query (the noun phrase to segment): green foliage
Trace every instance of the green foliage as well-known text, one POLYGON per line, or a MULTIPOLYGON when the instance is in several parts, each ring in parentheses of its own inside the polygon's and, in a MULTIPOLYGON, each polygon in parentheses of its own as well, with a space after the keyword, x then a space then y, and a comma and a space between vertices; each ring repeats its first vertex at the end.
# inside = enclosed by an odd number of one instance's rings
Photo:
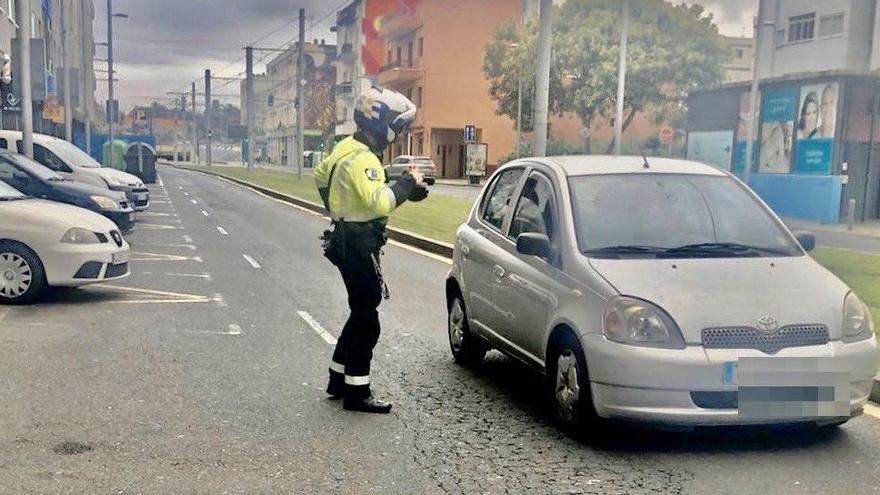
MULTIPOLYGON (((582 154, 584 150, 582 147, 571 145, 565 142, 552 139, 548 139, 546 156, 560 156, 578 154, 582 154)), ((522 145, 521 156, 525 157, 533 155, 531 142, 522 145)), ((499 159, 499 164, 503 164, 516 159, 516 152, 515 150, 499 159)))
MULTIPOLYGON (((625 105, 628 113, 651 109, 659 118, 680 116, 688 92, 694 88, 719 83, 722 78, 722 66, 731 55, 712 20, 699 5, 673 5, 663 0, 631 1, 625 105)), ((620 28, 620 3, 616 0, 568 0, 555 10, 552 45, 550 103, 551 113, 575 112, 586 127, 596 115, 613 116, 616 100, 620 28)), ((517 82, 523 78, 523 131, 532 130, 532 97, 535 83, 537 23, 532 22, 524 26, 506 25, 496 32, 495 41, 487 46, 483 69, 490 82, 490 96, 498 103, 497 113, 515 119, 517 104, 517 82)))

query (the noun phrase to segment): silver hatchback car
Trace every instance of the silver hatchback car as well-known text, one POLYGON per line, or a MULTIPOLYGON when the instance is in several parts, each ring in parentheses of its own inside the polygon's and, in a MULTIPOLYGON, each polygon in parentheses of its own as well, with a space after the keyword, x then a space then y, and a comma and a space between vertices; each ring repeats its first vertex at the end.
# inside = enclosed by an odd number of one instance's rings
POLYGON ((806 254, 816 243, 812 233, 791 233, 773 212, 733 175, 710 166, 690 161, 639 157, 573 156, 517 160, 497 170, 457 234, 452 267, 447 280, 448 330, 452 353, 459 364, 477 364, 492 347, 545 373, 558 418, 565 427, 582 426, 597 417, 679 425, 719 425, 803 422, 835 426, 860 413, 868 398, 879 358, 872 320, 865 304, 842 282, 806 254))

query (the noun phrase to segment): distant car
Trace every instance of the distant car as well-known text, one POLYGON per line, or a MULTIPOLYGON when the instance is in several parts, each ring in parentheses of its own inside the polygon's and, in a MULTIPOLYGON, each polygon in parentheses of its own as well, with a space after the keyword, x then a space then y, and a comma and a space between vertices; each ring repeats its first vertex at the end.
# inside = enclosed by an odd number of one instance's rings
POLYGON ((692 161, 636 157, 571 156, 517 160, 497 170, 457 233, 452 266, 447 281, 449 342, 454 358, 462 364, 475 364, 493 347, 543 372, 556 415, 564 427, 595 427, 596 418, 695 426, 806 422, 820 427, 840 424, 859 414, 869 397, 878 362, 878 347, 869 310, 849 287, 805 253, 816 245, 813 233, 792 233, 752 191, 729 172, 692 161))
POLYGON ((45 199, 82 207, 106 216, 125 232, 130 228, 134 219, 134 211, 124 193, 81 183, 67 179, 21 154, 0 151, 0 180, 33 198, 45 199))
MULTIPOLYGON (((141 179, 134 175, 118 170, 104 167, 81 149, 67 141, 48 135, 34 134, 34 160, 65 177, 78 182, 125 193, 127 198, 137 212, 146 210, 150 204, 149 191, 141 179)), ((10 143, 15 142, 15 151, 22 152, 21 131, 0 130, 0 148, 10 150, 10 143)))
POLYGON ((431 158, 422 156, 402 155, 393 160, 389 165, 385 166, 385 171, 386 179, 391 180, 398 180, 405 171, 413 171, 417 169, 423 173, 426 178, 432 179, 436 178, 436 166, 431 158))
POLYGON ((123 278, 129 275, 130 248, 117 228, 111 221, 91 211, 50 201, 29 198, 4 182, 0 182, 0 304, 24 304, 34 301, 50 286, 78 286, 123 278))

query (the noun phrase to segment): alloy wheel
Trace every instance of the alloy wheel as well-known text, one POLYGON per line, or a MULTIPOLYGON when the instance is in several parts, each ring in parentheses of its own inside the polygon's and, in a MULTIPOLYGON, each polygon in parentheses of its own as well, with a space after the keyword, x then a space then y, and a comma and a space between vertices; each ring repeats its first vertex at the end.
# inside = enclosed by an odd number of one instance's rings
POLYGON ((33 276, 31 267, 25 259, 16 253, 8 252, 0 253, 0 295, 9 299, 14 299, 19 297, 26 293, 31 286, 33 276))
POLYGON ((463 308, 459 299, 455 299, 450 310, 449 319, 449 337, 452 348, 455 352, 460 352, 465 338, 465 320, 463 308))

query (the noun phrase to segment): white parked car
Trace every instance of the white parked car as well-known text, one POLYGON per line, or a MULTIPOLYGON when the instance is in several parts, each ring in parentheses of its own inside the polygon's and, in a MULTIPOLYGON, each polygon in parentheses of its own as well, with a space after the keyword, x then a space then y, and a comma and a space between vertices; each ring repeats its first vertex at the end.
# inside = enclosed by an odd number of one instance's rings
POLYGON ((29 198, 5 183, 0 181, 0 304, 26 304, 37 298, 50 286, 62 286, 71 287, 123 278, 129 275, 130 248, 113 222, 97 213, 81 208, 50 201, 29 198))
MULTIPOLYGON (((149 191, 141 179, 134 175, 116 169, 104 167, 81 149, 69 142, 52 136, 34 133, 34 160, 47 167, 66 178, 82 183, 125 193, 128 200, 136 211, 144 211, 150 206, 149 191)), ((21 141, 22 135, 21 131, 0 130, 0 148, 21 153, 22 147, 21 141)))
POLYGON ((545 373, 558 418, 567 428, 603 418, 682 425, 757 424, 799 422, 835 426, 860 413, 869 396, 878 362, 877 342, 868 308, 845 284, 806 254, 816 243, 812 233, 791 233, 766 205, 733 175, 710 166, 690 161, 637 157, 574 156, 517 160, 496 172, 457 234, 453 263, 447 282, 450 346, 456 361, 469 365, 477 362, 493 347, 545 373))

